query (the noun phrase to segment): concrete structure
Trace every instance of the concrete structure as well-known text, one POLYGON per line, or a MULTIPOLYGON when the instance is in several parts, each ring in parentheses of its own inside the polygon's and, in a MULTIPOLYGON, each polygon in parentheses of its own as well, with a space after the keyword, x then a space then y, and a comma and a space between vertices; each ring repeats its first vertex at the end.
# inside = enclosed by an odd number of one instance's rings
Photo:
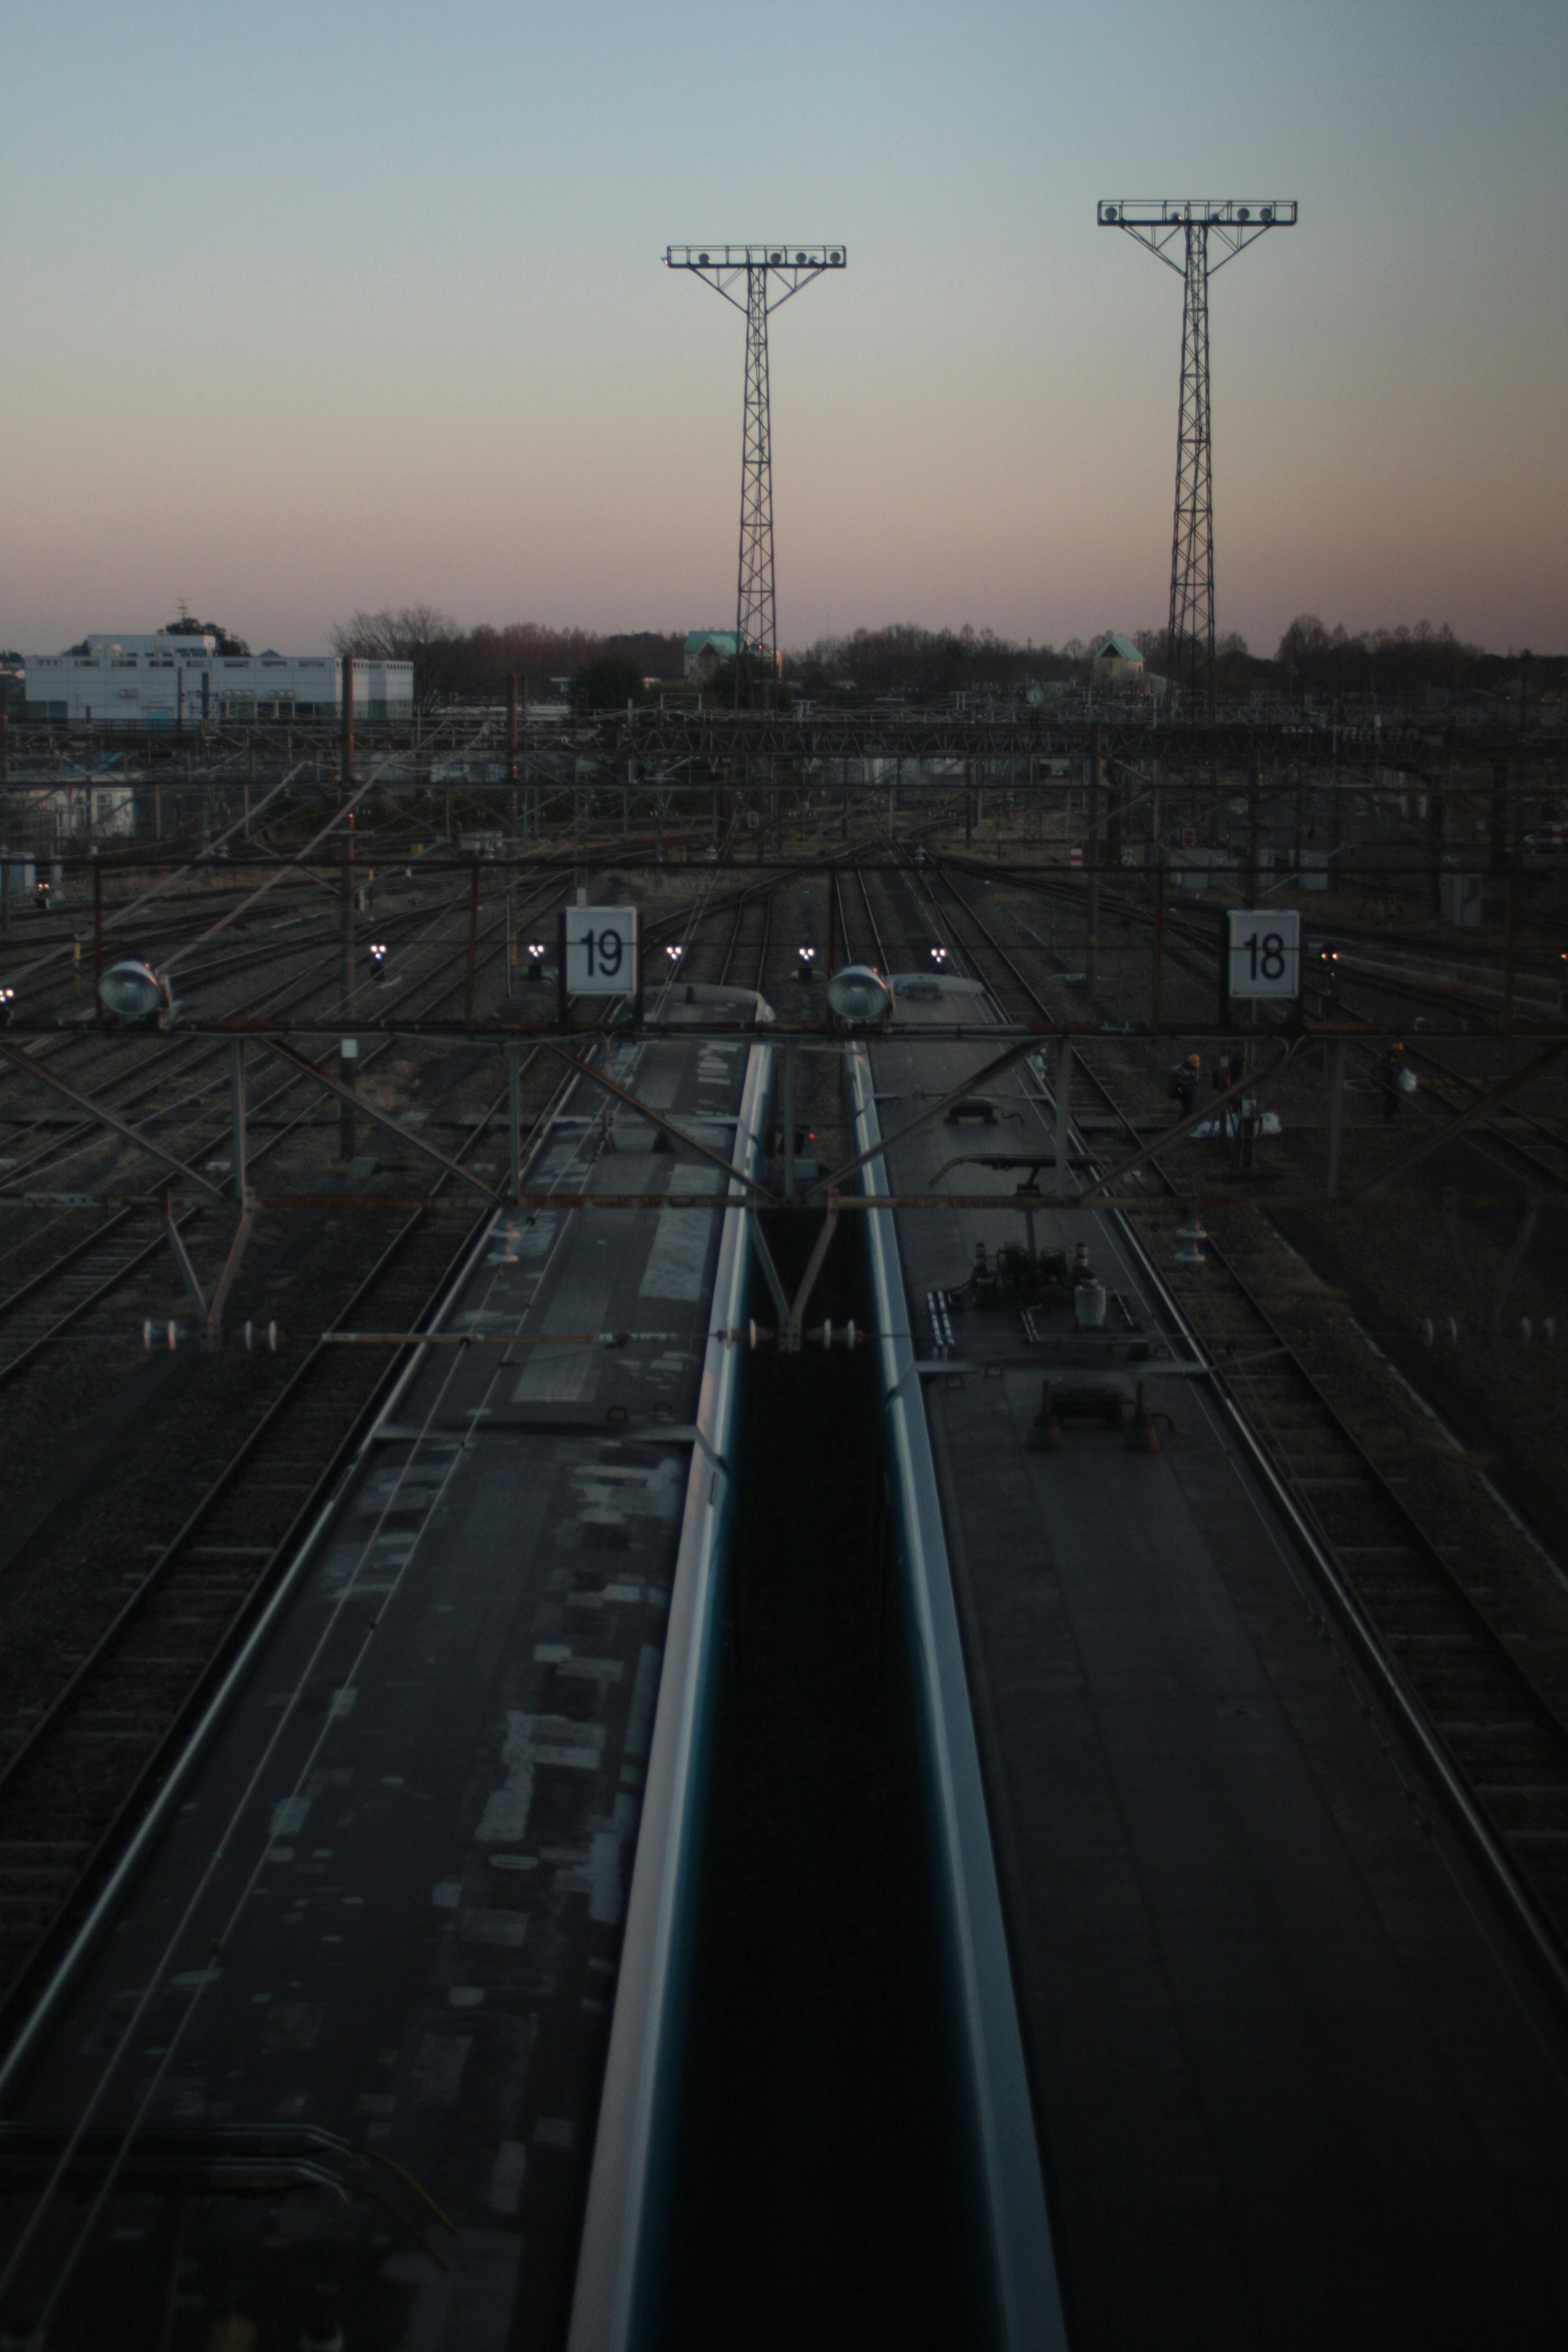
MULTIPOLYGON (((26 663, 26 715, 30 719, 116 729, 178 730, 209 721, 334 717, 342 708, 342 661, 335 656, 219 655, 213 635, 89 635, 81 646, 54 656, 27 656, 26 663)), ((414 671, 410 662, 358 660, 355 664, 355 715, 372 720, 413 713, 414 671)))

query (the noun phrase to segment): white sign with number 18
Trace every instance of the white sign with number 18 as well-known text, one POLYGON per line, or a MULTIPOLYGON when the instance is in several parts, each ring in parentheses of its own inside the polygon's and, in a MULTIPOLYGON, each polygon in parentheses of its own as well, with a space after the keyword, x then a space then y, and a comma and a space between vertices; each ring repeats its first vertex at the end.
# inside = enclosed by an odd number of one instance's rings
POLYGON ((1227 995, 1232 999, 1296 999, 1300 993, 1300 917, 1296 910, 1227 910, 1227 995))

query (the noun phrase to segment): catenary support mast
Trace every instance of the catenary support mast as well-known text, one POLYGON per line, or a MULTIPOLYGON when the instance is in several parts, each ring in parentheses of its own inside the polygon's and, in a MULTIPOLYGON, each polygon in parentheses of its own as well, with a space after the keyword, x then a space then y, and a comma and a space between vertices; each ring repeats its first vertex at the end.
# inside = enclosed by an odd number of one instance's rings
POLYGON ((748 268, 745 385, 736 624, 738 646, 755 646, 765 660, 773 658, 777 643, 773 563, 768 342, 768 269, 752 265, 748 268))
MULTIPOLYGON (((778 649, 773 523, 768 330, 770 314, 816 276, 847 266, 847 251, 841 245, 795 247, 781 245, 669 247, 666 266, 699 275, 746 315, 745 387, 736 617, 737 655, 749 655, 767 673, 775 666, 778 649)), ((737 658, 737 699, 743 663, 737 658)))
POLYGON ((1183 349, 1167 647, 1171 683, 1180 690, 1191 718, 1205 701, 1211 719, 1214 712, 1215 644, 1208 299, 1209 276, 1270 228, 1295 226, 1299 213, 1295 201, 1186 199, 1108 199, 1098 205, 1099 225, 1121 227, 1184 278, 1183 349))

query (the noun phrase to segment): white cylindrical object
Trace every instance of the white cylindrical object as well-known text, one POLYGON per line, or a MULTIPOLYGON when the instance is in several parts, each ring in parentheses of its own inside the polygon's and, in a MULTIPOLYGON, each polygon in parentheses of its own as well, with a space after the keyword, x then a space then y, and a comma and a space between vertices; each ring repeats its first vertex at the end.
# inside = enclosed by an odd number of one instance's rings
POLYGON ((1074 1296, 1074 1318, 1078 1329, 1097 1330, 1103 1328, 1106 1318, 1108 1295, 1103 1286, 1096 1281, 1078 1285, 1074 1296))

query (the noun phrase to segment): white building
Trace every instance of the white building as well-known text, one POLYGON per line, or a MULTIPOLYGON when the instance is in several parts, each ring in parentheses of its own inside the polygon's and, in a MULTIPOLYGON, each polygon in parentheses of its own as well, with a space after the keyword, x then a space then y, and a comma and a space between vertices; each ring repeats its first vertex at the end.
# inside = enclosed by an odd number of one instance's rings
POLYGON ((1097 644, 1092 656, 1092 670, 1095 682, 1114 682, 1125 688, 1142 679, 1145 669, 1144 658, 1127 636, 1112 633, 1107 635, 1097 644))
MULTIPOLYGON (((255 656, 220 656, 213 635, 157 633, 151 635, 89 635, 82 646, 54 656, 26 657, 26 718, 122 730, 173 730, 212 722, 336 717, 342 709, 342 664, 337 656, 287 656, 269 651, 255 656)), ((371 720, 411 715, 415 695, 412 662, 354 659, 354 714, 371 720)))

